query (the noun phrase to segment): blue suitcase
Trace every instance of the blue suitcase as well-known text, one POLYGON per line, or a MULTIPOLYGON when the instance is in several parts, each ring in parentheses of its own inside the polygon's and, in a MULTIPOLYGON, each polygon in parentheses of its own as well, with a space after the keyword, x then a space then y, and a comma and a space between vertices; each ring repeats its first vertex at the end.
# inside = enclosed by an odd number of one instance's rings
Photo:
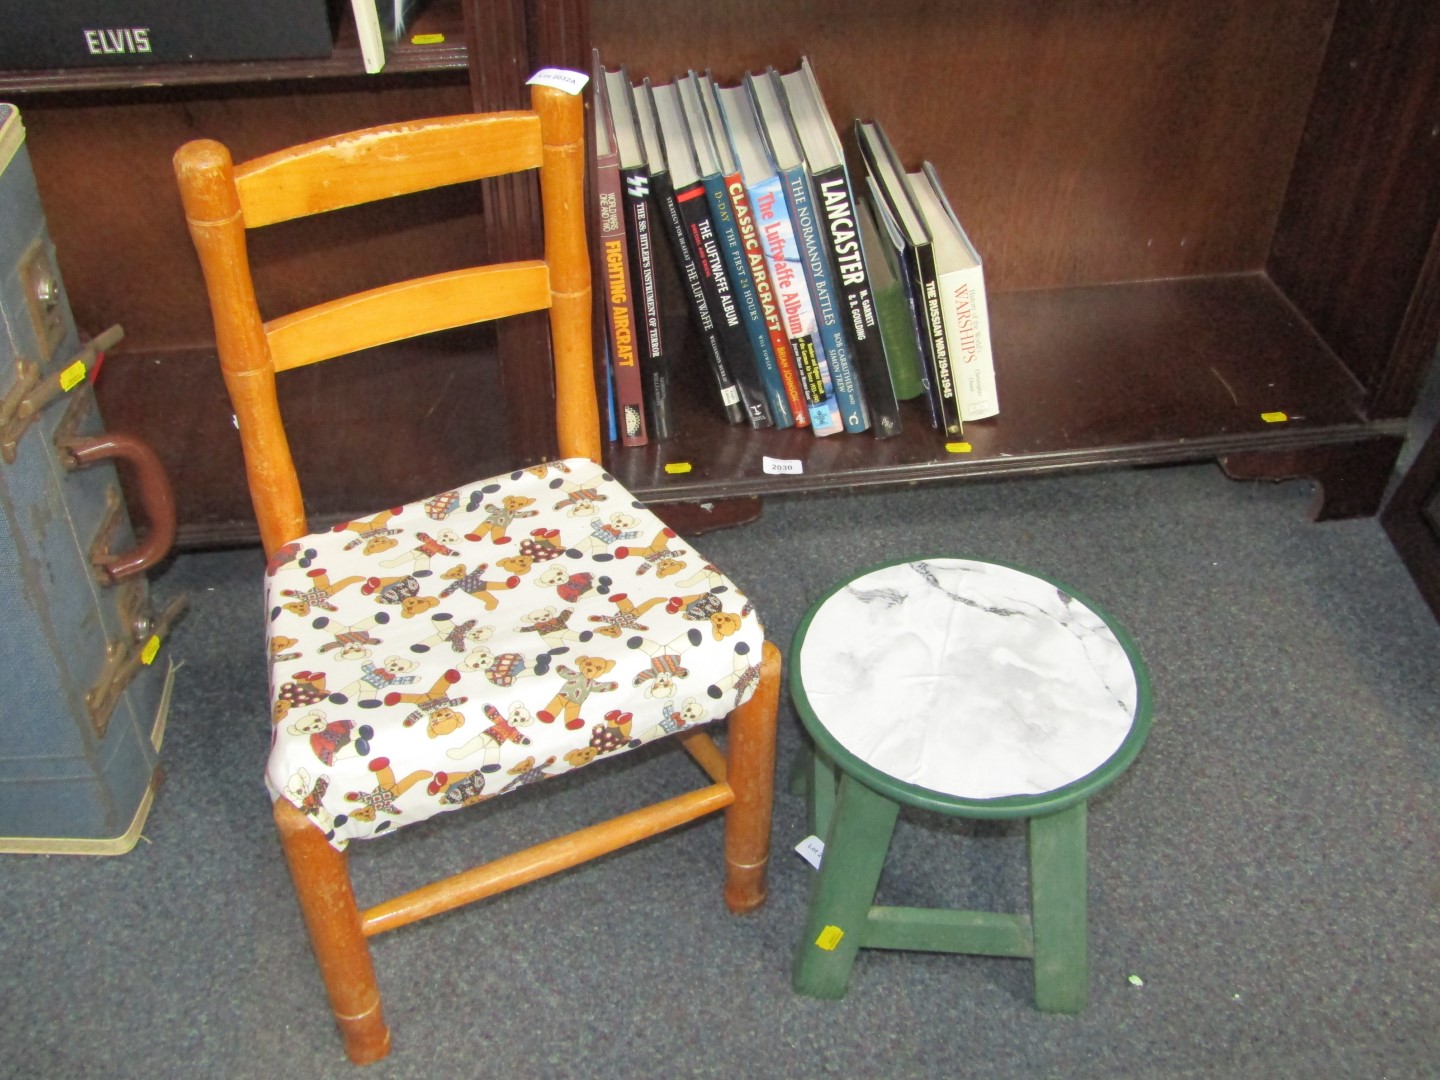
POLYGON ((133 848, 149 810, 159 775, 159 754, 174 671, 162 643, 184 600, 152 612, 144 569, 168 548, 174 527, 173 501, 155 455, 136 439, 104 432, 89 378, 98 354, 121 336, 117 327, 82 346, 64 294, 16 107, 0 103, 0 522, 0 660, 6 683, 0 695, 0 852, 118 854, 133 848), (115 456, 132 462, 152 528, 138 549, 112 461, 115 456))

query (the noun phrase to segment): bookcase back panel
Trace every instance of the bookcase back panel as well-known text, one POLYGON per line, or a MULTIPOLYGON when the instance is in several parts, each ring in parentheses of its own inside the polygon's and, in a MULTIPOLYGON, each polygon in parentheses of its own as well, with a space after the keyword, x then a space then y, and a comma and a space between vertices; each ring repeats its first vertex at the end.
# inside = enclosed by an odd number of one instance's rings
POLYGON ((1333 0, 1278 0, 1274 3, 1099 0, 928 3, 922 0, 769 3, 762 0, 720 0, 704 5, 656 4, 651 0, 593 0, 592 33, 607 63, 625 62, 634 77, 669 78, 688 67, 709 68, 724 82, 769 63, 786 71, 810 56, 834 120, 845 129, 857 115, 881 120, 909 169, 933 160, 953 204, 985 259, 991 290, 1002 291, 1253 270, 1263 267, 1325 48, 1333 0))
MULTIPOLYGON (((486 325, 387 346, 336 361, 284 372, 277 379, 290 444, 302 481, 313 528, 414 497, 417 490, 436 492, 513 466, 507 447, 508 418, 493 326, 486 325)), ((182 547, 253 538, 256 534, 240 446, 213 347, 116 354, 108 358, 96 394, 109 428, 147 433, 172 478, 182 547)))
MULTIPOLYGON (((286 83, 241 94, 230 87, 161 88, 74 97, 37 94, 24 102, 28 140, 79 326, 94 330, 119 322, 126 328, 125 351, 197 346, 213 341, 213 328, 199 268, 194 260, 170 162, 179 145, 200 135, 221 140, 239 161, 297 143, 368 125, 469 111, 469 95, 465 85, 427 85, 423 82, 377 92, 356 89, 354 81, 327 83, 328 89, 294 95, 286 83), (96 176, 124 198, 96 198, 96 176)), ((403 274, 408 265, 474 265, 480 229, 474 192, 459 188, 392 208, 360 208, 256 232, 250 240, 257 257, 257 288, 280 312, 366 286, 365 275, 403 274), (292 254, 317 241, 316 232, 344 239, 347 254, 323 264, 294 260, 292 254)))
MULTIPOLYGON (((470 111, 470 95, 461 75, 392 82, 343 80, 308 85, 202 86, 75 95, 35 95, 25 103, 27 135, 78 325, 92 333, 119 322, 127 337, 106 361, 96 393, 109 428, 146 433, 174 482, 182 545, 254 534, 240 451, 214 352, 211 315, 175 185, 170 157, 183 142, 203 134, 226 142, 237 161, 354 127, 470 111)), ((416 481, 438 488, 506 468, 507 410, 491 327, 385 349, 280 377, 291 442, 314 513, 322 518, 416 496, 416 481), (368 456, 382 472, 355 489, 355 456, 368 456)), ((482 263, 486 241, 479 185, 469 184, 257 230, 248 237, 263 309, 277 314, 399 278, 482 263)))
POLYGON ((1368 411, 1374 416, 1399 416, 1408 411, 1440 330, 1440 112, 1440 18, 1434 5, 1398 0, 1365 3, 1343 0, 1339 7, 1326 64, 1294 168, 1290 191, 1277 228, 1269 270, 1279 285, 1369 391, 1368 411))

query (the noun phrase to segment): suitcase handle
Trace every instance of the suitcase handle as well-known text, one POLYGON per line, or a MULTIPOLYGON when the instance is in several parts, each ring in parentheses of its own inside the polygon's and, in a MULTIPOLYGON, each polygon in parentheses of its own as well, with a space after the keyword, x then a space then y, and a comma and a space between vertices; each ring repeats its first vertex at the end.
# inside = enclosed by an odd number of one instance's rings
POLYGON ((168 476, 158 456, 148 444, 134 436, 118 433, 105 433, 94 437, 66 439, 62 447, 76 468, 119 457, 134 466, 141 501, 150 526, 146 539, 129 552, 105 556, 103 562, 96 561, 96 569, 112 584, 135 575, 156 564, 168 554, 174 542, 176 527, 175 501, 168 476))

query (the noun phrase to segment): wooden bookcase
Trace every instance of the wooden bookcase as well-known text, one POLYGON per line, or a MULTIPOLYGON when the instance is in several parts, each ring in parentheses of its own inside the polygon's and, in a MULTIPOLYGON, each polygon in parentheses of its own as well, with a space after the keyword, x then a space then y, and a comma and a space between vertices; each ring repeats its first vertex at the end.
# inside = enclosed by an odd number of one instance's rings
POLYGON ((1432 424, 1419 451, 1382 511, 1381 522, 1420 592, 1436 616, 1440 620, 1440 425, 1434 424, 1431 416, 1432 424))
MULTIPOLYGON (((331 61, 187 66, 155 72, 0 73, 0 95, 19 103, 73 309, 87 330, 123 322, 128 335, 98 385, 108 424, 152 437, 177 482, 182 544, 228 542, 253 536, 238 454, 213 357, 207 309, 169 175, 169 154, 197 133, 222 138, 240 157, 360 124, 523 103, 523 77, 546 63, 588 69, 591 44, 639 78, 708 67, 723 81, 769 63, 785 69, 809 54, 837 124, 878 117, 910 167, 931 159, 986 261, 1002 416, 967 426, 968 453, 949 453, 914 402, 896 439, 729 428, 711 405, 698 359, 677 388, 681 434, 663 445, 608 451, 607 467, 642 496, 656 502, 712 501, 826 489, 1211 458, 1241 477, 1311 476, 1320 482, 1317 518, 1375 512, 1440 327, 1440 20, 1405 0, 1232 0, 1200 6, 1176 0, 954 0, 670 3, 653 0, 451 0, 426 10, 447 43, 404 50, 381 76, 365 78, 345 27, 331 61), (800 475, 769 475, 765 458, 801 462, 800 475)), ((325 479, 309 488, 317 517, 344 515, 548 455, 549 382, 539 363, 544 321, 531 320, 359 360, 364 374, 297 371, 288 390, 297 458, 325 479)), ((292 253, 315 234, 255 240, 261 287, 275 290, 277 310, 357 287, 427 255, 463 264, 479 249, 503 256, 534 242, 532 192, 514 184, 427 202, 386 217, 347 211, 309 227, 346 242, 345 259, 323 267, 292 253)))

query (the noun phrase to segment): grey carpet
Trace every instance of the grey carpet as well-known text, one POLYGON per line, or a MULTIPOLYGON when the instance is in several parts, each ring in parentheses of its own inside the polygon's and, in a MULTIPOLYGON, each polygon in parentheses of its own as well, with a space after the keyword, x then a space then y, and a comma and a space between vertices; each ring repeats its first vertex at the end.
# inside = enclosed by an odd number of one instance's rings
MULTIPOLYGON (((903 554, 956 553, 1014 561, 1065 579, 1130 627, 1152 668, 1158 709, 1149 744, 1129 772, 1090 805, 1091 1006, 1078 1018, 1038 1014, 1025 961, 865 951, 843 1002, 808 1001, 791 993, 788 973, 812 872, 790 849, 804 834, 800 801, 778 795, 770 902, 754 916, 730 917, 721 903, 720 823, 712 819, 550 880, 376 940, 374 952, 395 1042, 392 1057, 364 1074, 377 1077, 719 1077, 840 1075, 894 1077, 1412 1077, 1440 1075, 1440 833, 1439 628, 1373 519, 1318 525, 1306 521, 1307 485, 1237 485, 1208 465, 770 501, 758 525, 702 537, 698 546, 756 597, 774 639, 785 645, 806 605, 842 574, 903 554)), ((139 847, 121 858, 4 856, 0 1074, 27 1077, 349 1077, 271 829, 260 772, 267 736, 256 550, 182 555, 155 584, 158 594, 189 593, 193 606, 170 645, 182 663, 163 754, 169 772, 139 847)), ((362 903, 525 839, 694 784, 699 774, 683 754, 646 751, 359 848, 353 860, 362 903)), ((1023 909, 1026 889, 1021 829, 905 816, 882 885, 883 902, 1023 909)), ((789 706, 781 712, 781 779, 801 744, 789 706)))

